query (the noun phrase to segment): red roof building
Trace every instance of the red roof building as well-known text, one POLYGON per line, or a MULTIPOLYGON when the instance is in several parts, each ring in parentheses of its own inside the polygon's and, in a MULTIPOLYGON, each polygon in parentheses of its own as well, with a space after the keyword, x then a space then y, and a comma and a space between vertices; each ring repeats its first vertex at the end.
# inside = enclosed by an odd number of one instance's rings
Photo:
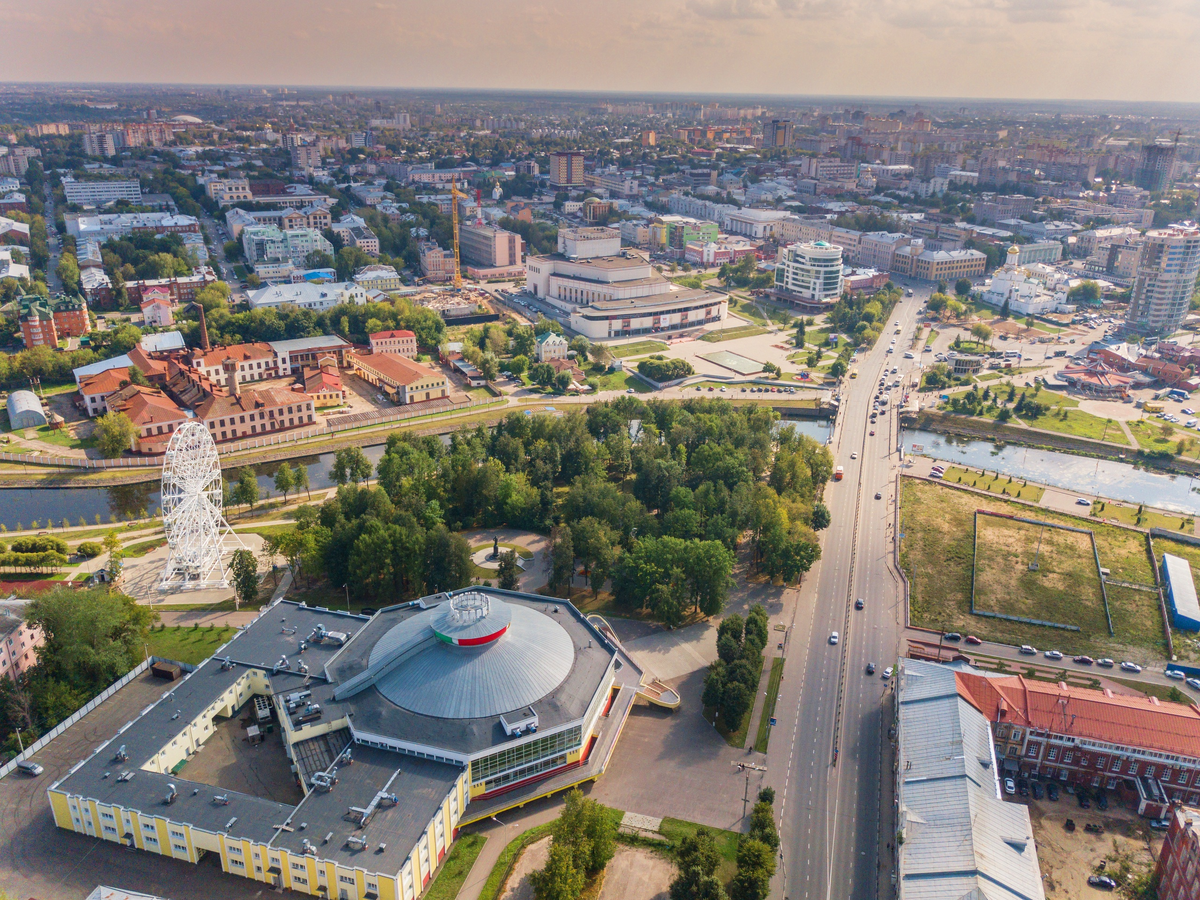
POLYGON ((1158 701, 1155 697, 1134 697, 1031 680, 1018 676, 993 677, 961 671, 956 674, 959 694, 984 714, 992 724, 997 759, 1004 772, 1037 775, 1108 790, 1125 788, 1137 778, 1156 781, 1167 798, 1195 805, 1200 802, 1200 710, 1194 705, 1158 701))
POLYGON ((1170 823, 1157 865, 1158 893, 1159 900, 1195 900, 1200 897, 1200 810, 1194 807, 1174 806, 1169 815, 1170 823))
POLYGON ((130 449, 135 452, 147 454, 160 454, 164 452, 174 430, 192 417, 161 390, 129 384, 107 398, 108 409, 125 413, 138 430, 130 449))
POLYGON ((416 337, 413 331, 403 330, 389 330, 369 334, 369 341, 371 353, 390 353, 409 358, 415 358, 417 351, 416 337))

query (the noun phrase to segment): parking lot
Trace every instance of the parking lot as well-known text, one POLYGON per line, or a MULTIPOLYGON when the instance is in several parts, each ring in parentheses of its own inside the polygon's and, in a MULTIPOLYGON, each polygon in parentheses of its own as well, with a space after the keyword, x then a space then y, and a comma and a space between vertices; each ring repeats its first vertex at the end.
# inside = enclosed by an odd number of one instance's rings
MULTIPOLYGON (((15 773, 0 781, 0 888, 10 896, 43 900, 81 900, 100 883, 179 900, 211 900, 215 898, 258 898, 265 893, 264 885, 220 872, 219 859, 211 855, 195 866, 56 828, 45 792, 54 781, 64 776, 72 765, 89 754, 170 687, 169 683, 143 674, 32 757, 46 769, 42 776, 34 778, 15 773)), ((300 897, 290 891, 285 896, 300 897)))

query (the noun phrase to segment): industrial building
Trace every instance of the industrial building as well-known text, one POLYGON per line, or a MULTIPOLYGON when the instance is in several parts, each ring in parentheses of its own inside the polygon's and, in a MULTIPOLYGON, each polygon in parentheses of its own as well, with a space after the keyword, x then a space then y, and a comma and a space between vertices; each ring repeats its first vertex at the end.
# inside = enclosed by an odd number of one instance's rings
POLYGON ((1166 590, 1166 600, 1172 616, 1172 628, 1190 631, 1200 631, 1200 606, 1190 565, 1187 560, 1170 554, 1163 554, 1161 566, 1163 579, 1166 590))
POLYGON ((898 899, 903 900, 957 900, 974 897, 996 900, 1044 900, 1044 892, 1028 808, 1002 800, 999 767, 987 718, 960 692, 957 670, 951 666, 902 658, 898 677, 897 702, 896 807, 898 832, 895 844, 898 899))
POLYGON ((6 408, 10 430, 41 427, 47 424, 47 417, 43 409, 41 401, 36 394, 28 390, 15 390, 10 393, 7 400, 6 408))
POLYGON ((309 895, 363 900, 412 900, 423 893, 462 825, 602 775, 641 682, 642 671, 568 602, 538 596, 472 588, 389 607, 368 618, 280 600, 47 791, 57 827, 194 864, 212 853, 224 872, 309 895), (189 764, 225 720, 244 715, 251 721, 262 752, 286 755, 303 798, 294 805, 189 779, 189 764))

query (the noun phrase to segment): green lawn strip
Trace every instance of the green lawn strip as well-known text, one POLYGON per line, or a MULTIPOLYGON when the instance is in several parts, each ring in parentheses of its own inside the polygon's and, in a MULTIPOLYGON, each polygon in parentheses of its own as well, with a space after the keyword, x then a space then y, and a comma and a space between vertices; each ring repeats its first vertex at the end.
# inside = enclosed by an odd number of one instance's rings
POLYGON ((75 437, 66 427, 54 429, 47 425, 36 429, 36 439, 41 442, 69 449, 82 449, 95 447, 96 443, 93 437, 82 439, 75 437))
POLYGON ((728 884, 736 873, 737 849, 740 835, 734 832, 700 825, 691 822, 670 818, 664 818, 659 831, 671 842, 672 850, 678 847, 683 838, 695 834, 701 827, 705 827, 714 837, 721 861, 716 874, 723 884, 728 884))
POLYGON ((1034 419, 1018 414, 1019 418, 1032 428, 1066 434, 1128 446, 1124 433, 1116 423, 1107 424, 1105 419, 1074 408, 1063 408, 1061 412, 1049 412, 1034 419), (1061 419, 1063 413, 1067 416, 1061 419))
POLYGON ((176 626, 151 630, 146 641, 146 647, 150 654, 184 663, 197 664, 210 657, 216 649, 229 640, 236 631, 234 627, 196 628, 184 626, 176 626))
POLYGON ((632 389, 637 393, 645 393, 653 391, 652 387, 629 371, 614 371, 593 375, 589 373, 589 378, 594 379, 598 391, 624 390, 632 389))
POLYGON ((928 335, 925 341, 925 346, 931 346, 939 335, 939 333, 936 329, 930 328, 928 335))
POLYGON ((454 843, 435 878, 424 895, 427 900, 455 900, 475 861, 487 840, 486 836, 474 833, 468 833, 461 836, 454 843))
POLYGON ((652 340, 645 340, 627 344, 610 346, 610 351, 615 358, 623 359, 628 357, 655 353, 668 349, 668 345, 663 342, 652 340))
MULTIPOLYGON (((1056 647, 1066 653, 1131 659, 1148 652, 1156 657, 1165 655, 1162 619, 1156 594, 1107 584, 1107 593, 1116 636, 1110 637, 1106 627, 1076 632, 970 615, 970 602, 974 530, 972 519, 976 508, 1090 529, 1095 535, 1101 565, 1111 571, 1111 579, 1149 585, 1155 583, 1142 533, 1045 509, 1036 510, 998 498, 984 498, 931 482, 903 478, 902 483, 901 526, 901 563, 910 581, 910 613, 913 624, 945 631, 956 631, 1015 646, 1027 643, 1037 647, 1056 647)), ((1033 617, 1086 627, 1088 622, 1074 620, 1073 602, 1077 593, 1074 586, 1065 586, 1054 606, 1033 617)), ((1013 565, 1021 564, 1032 548, 1025 547, 1013 565)), ((1074 566, 1085 567, 1086 560, 1070 561, 1074 566)), ((1036 542, 1037 526, 1027 526, 1036 542)), ((1094 626, 1095 615, 1087 617, 1094 626)))
POLYGON ((1108 680, 1116 682, 1131 689, 1138 691, 1148 696, 1153 696, 1162 701, 1179 703, 1191 705, 1192 700, 1174 685, 1163 685, 1155 683, 1137 681, 1126 679, 1109 677, 1108 680))
POLYGON ((1170 423, 1148 419, 1141 419, 1125 423, 1141 449, 1152 451, 1157 450, 1167 450, 1178 456, 1179 442, 1185 441, 1183 457, 1200 459, 1200 435, 1193 430, 1170 423), (1195 441, 1194 445, 1188 446, 1189 439, 1195 441))
POLYGON ((1138 507, 1107 501, 1099 501, 1092 504, 1092 516, 1101 519, 1114 519, 1123 524, 1147 529, 1154 528, 1193 534, 1195 523, 1194 517, 1180 514, 1167 513, 1143 508, 1139 516, 1138 507))
POLYGON ((509 842, 501 852, 489 875, 479 895, 479 900, 497 900, 520 854, 525 848, 552 833, 555 822, 549 822, 534 827, 518 835, 509 842))
POLYGON ((282 534, 291 532, 295 527, 294 525, 280 524, 274 525, 234 525, 234 531, 241 534, 256 534, 262 537, 276 536, 282 534))
POLYGON ((767 333, 768 329, 757 325, 745 325, 708 332, 699 339, 710 343, 715 343, 767 333))
POLYGON ((143 556, 155 549, 162 546, 166 543, 165 537, 152 539, 143 541, 121 548, 121 554, 125 559, 136 558, 143 556))
POLYGON ((1039 485, 1031 485, 1018 479, 1002 476, 997 473, 980 472, 956 466, 950 466, 945 471, 943 481, 973 487, 1003 496, 1007 496, 1036 503, 1041 501, 1045 489, 1039 485))
MULTIPOLYGON (((514 543, 499 542, 499 548, 504 549, 513 550, 520 558, 528 560, 533 558, 534 552, 525 547, 514 543)), ((482 549, 491 549, 494 544, 485 542, 471 546, 470 549, 472 553, 482 549)))
POLYGON ((755 751, 762 753, 767 752, 771 728, 770 720, 774 714, 774 710, 778 695, 783 670, 784 660, 780 656, 772 659, 772 665, 769 677, 762 717, 759 725, 755 743, 755 751))

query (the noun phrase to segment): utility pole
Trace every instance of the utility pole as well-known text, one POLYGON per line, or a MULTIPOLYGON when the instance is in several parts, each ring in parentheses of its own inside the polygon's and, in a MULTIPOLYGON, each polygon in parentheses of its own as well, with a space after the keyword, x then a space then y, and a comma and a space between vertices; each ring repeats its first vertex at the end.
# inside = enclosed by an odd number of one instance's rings
POLYGON ((747 814, 749 783, 749 777, 747 774, 745 784, 745 788, 743 804, 743 818, 745 818, 747 814))

